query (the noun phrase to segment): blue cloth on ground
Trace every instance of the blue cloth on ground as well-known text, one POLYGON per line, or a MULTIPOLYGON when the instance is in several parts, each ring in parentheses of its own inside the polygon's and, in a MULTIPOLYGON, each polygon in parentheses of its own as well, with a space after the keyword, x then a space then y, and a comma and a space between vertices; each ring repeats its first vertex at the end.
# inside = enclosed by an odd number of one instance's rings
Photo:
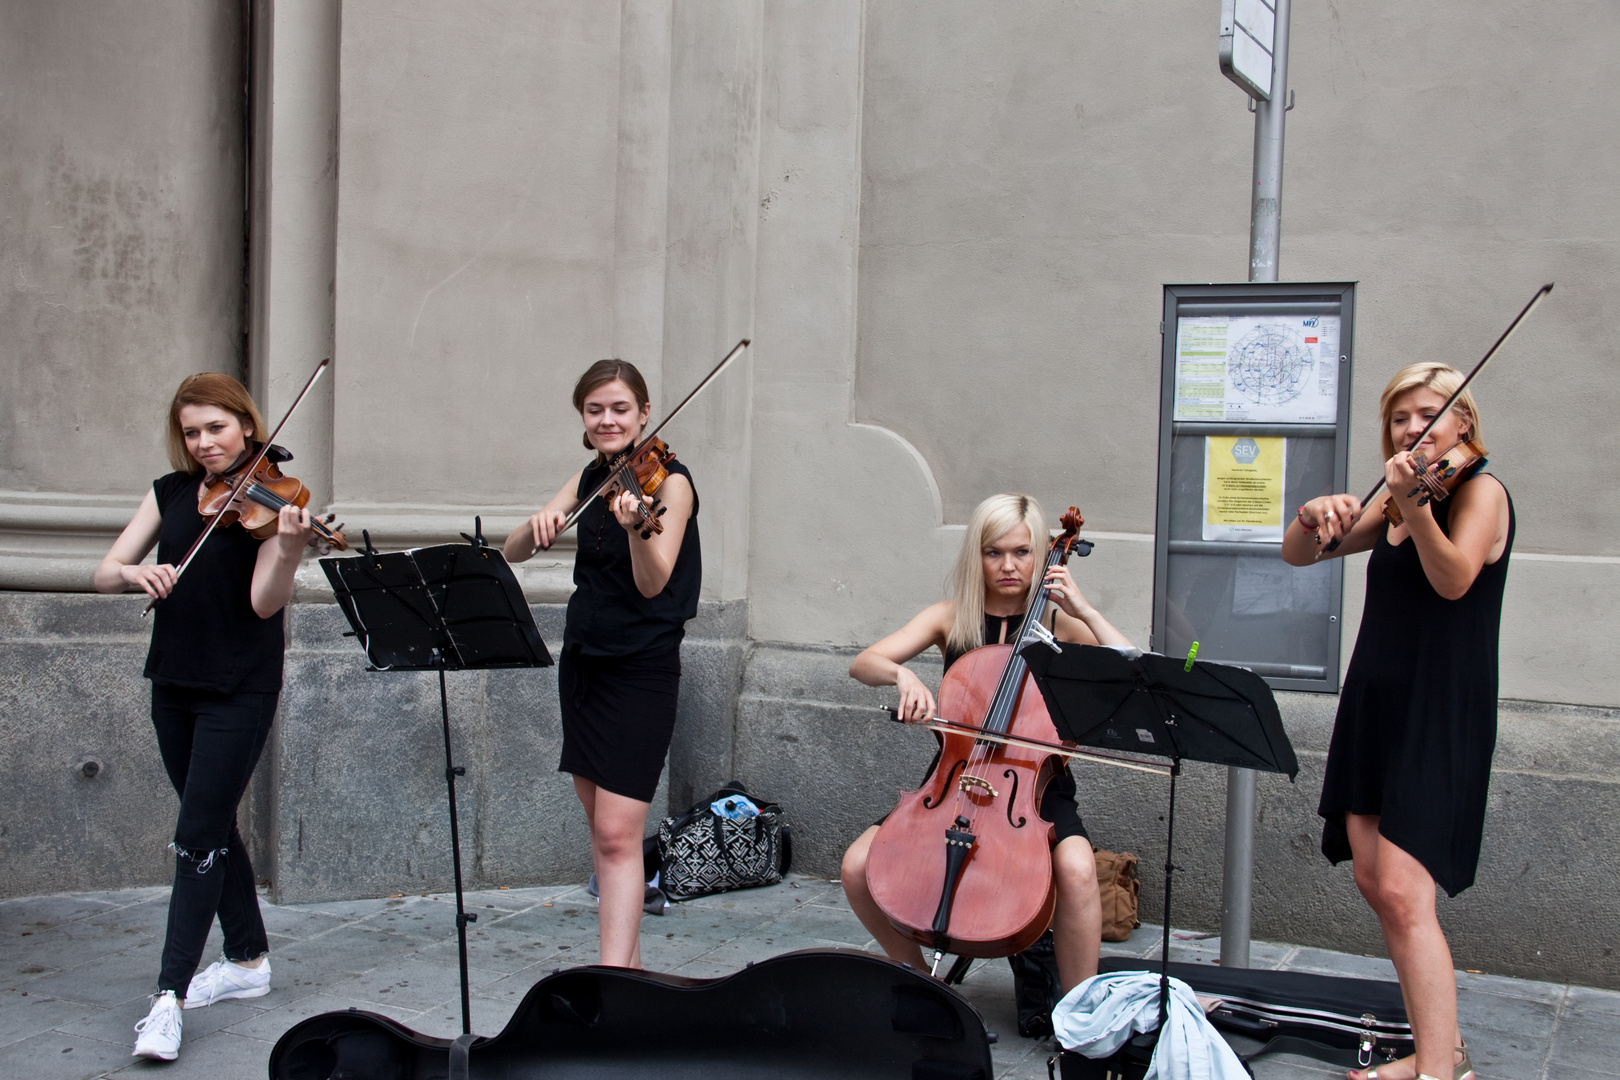
MULTIPOLYGON (((1051 1013, 1055 1036, 1063 1047, 1099 1059, 1113 1054, 1134 1034, 1151 1031, 1159 1026, 1160 976, 1146 972, 1116 972, 1095 976, 1074 987, 1058 1004, 1051 1013)), ((1233 1050, 1205 1016, 1192 989, 1182 980, 1170 979, 1170 1020, 1159 1040, 1144 1080, 1249 1080, 1249 1075, 1233 1050)))

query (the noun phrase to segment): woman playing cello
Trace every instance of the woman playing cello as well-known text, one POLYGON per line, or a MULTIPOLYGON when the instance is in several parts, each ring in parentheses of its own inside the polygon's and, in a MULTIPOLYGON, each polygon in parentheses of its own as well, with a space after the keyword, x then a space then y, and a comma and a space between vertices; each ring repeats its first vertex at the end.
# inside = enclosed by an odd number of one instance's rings
MULTIPOLYGON (((976 508, 968 524, 963 546, 948 580, 948 598, 923 610, 902 628, 861 652, 850 665, 850 676, 870 686, 897 686, 900 718, 910 723, 931 720, 937 706, 932 692, 904 663, 935 646, 942 650, 947 670, 967 652, 982 645, 1008 642, 1027 611, 1035 570, 1045 549, 1046 519, 1035 499, 1018 493, 990 496, 976 508)), ((1100 944, 1101 911, 1093 852, 1075 802, 1075 783, 1066 767, 1049 781, 1039 810, 1056 828, 1057 844, 1052 856, 1057 905, 1053 923, 1055 948, 1063 991, 1096 974, 1100 944)), ((843 858, 841 880, 851 908, 890 958, 922 970, 923 958, 918 944, 895 929, 869 893, 866 874, 868 854, 879 829, 874 824, 853 843, 843 858)), ((1061 641, 1127 647, 1131 643, 1085 600, 1065 565, 1053 565, 1044 580, 1057 605, 1055 635, 1061 641)), ((979 718, 950 718, 972 723, 979 718)))
POLYGON ((94 585, 103 594, 139 588, 159 602, 144 675, 152 682, 152 718, 164 767, 181 800, 171 848, 177 857, 157 993, 147 1017, 136 1026, 135 1057, 174 1061, 181 1043, 181 1008, 197 1008, 224 999, 268 994, 271 971, 253 869, 236 824, 236 810, 266 740, 281 690, 284 653, 283 618, 303 549, 313 536, 309 512, 291 504, 280 509, 273 536, 261 541, 240 527, 221 527, 200 547, 183 578, 175 568, 206 524, 199 512, 200 493, 248 456, 266 427, 245 388, 227 375, 207 373, 185 379, 170 404, 167 441, 173 472, 156 480, 94 574, 94 585), (217 916, 224 935, 224 957, 194 977, 210 927, 217 916), (157 565, 142 565, 155 543, 157 565))
POLYGON ((1418 453, 1431 463, 1462 440, 1480 438, 1480 413, 1466 390, 1417 446, 1415 442, 1462 383, 1462 374, 1445 365, 1424 362, 1398 372, 1381 395, 1382 442, 1388 491, 1365 507, 1349 494, 1328 495, 1306 502, 1284 536, 1283 559, 1296 566, 1310 565, 1336 539, 1335 556, 1370 550, 1364 617, 1344 683, 1326 767, 1319 813, 1325 820, 1321 849, 1334 863, 1351 858, 1356 885, 1377 916, 1398 975, 1415 1036, 1416 1056, 1349 1076, 1354 1080, 1467 1080, 1473 1072, 1457 1023, 1453 960, 1436 915, 1436 885, 1453 896, 1474 883, 1496 730, 1498 639, 1503 591, 1515 531, 1511 499, 1497 478, 1476 472, 1442 500, 1418 502, 1418 453), (1387 501, 1394 501, 1402 524, 1386 524, 1387 501))
MULTIPOLYGON (((697 495, 685 466, 672 460, 657 494, 667 511, 659 520, 662 532, 650 529, 635 490, 591 500, 578 519, 578 547, 559 672, 563 741, 559 770, 573 774, 575 791, 587 815, 600 898, 600 962, 611 966, 640 967, 639 927, 644 901, 642 842, 646 815, 656 790, 674 728, 684 624, 696 614, 701 577, 697 495)), ((584 423, 584 444, 596 458, 505 541, 504 552, 510 562, 524 561, 552 543, 568 516, 606 476, 611 458, 638 443, 651 411, 645 380, 631 363, 606 359, 591 366, 576 384, 572 400, 584 423)))

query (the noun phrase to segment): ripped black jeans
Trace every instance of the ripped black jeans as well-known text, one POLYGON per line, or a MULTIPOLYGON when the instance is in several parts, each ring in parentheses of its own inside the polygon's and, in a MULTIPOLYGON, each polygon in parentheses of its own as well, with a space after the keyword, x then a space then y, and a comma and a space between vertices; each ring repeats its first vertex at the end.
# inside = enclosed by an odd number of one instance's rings
POLYGON ((267 738, 280 696, 274 693, 221 693, 153 684, 152 717, 165 769, 181 801, 172 845, 177 857, 158 987, 183 997, 198 966, 216 914, 223 930, 225 957, 239 961, 255 958, 269 951, 250 859, 236 824, 236 811, 267 738))

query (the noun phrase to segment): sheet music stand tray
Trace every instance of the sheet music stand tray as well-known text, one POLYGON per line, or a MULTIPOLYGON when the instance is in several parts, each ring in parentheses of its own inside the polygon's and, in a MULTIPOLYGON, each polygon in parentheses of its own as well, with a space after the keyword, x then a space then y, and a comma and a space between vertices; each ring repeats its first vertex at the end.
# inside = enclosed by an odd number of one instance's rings
POLYGON ((455 886, 463 1033, 471 1033, 466 926, 478 918, 464 909, 455 779, 466 771, 453 762, 445 671, 549 666, 553 664, 516 579, 500 550, 489 545, 481 533, 481 520, 475 518, 475 533, 466 544, 449 544, 383 554, 375 551, 367 534, 364 550, 356 556, 318 560, 340 605, 367 658, 369 671, 438 671, 455 886))

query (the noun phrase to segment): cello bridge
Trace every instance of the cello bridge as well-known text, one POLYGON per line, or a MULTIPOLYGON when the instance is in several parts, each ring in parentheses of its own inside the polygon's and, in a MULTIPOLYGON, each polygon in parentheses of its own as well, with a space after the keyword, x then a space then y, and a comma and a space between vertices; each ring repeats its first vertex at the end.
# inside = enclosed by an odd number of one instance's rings
POLYGON ((975 787, 983 789, 992 798, 998 798, 999 794, 989 782, 980 777, 964 774, 959 781, 959 785, 962 791, 966 793, 975 787))

